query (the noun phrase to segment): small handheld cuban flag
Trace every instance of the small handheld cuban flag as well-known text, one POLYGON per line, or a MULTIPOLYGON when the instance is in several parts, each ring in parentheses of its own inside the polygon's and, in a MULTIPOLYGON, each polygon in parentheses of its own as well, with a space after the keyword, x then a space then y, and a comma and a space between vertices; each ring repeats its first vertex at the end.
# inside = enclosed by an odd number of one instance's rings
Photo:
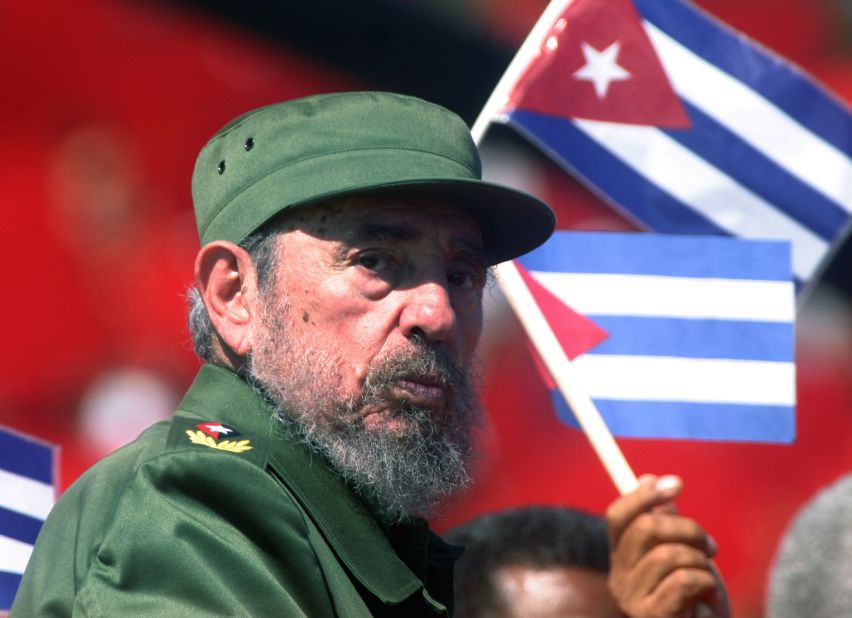
MULTIPOLYGON (((795 437, 794 299, 789 242, 761 241, 709 236, 572 232, 559 232, 541 247, 517 260, 523 279, 572 362, 572 370, 614 435, 628 437, 778 442, 791 442, 795 437), (577 313, 595 323, 589 329, 577 321, 577 313)), ((559 391, 551 385, 554 404, 560 419, 576 426, 572 413, 559 391)))
POLYGON ((852 208, 852 115, 846 107, 792 65, 683 0, 554 0, 522 49, 493 97, 488 120, 505 123, 523 134, 620 211, 650 230, 673 234, 707 234, 791 241, 794 279, 800 288, 818 273, 831 248, 848 230, 852 208))
POLYGON ((55 447, 13 431, 0 427, 0 611, 10 609, 39 531, 55 501, 56 474, 55 469, 55 447))

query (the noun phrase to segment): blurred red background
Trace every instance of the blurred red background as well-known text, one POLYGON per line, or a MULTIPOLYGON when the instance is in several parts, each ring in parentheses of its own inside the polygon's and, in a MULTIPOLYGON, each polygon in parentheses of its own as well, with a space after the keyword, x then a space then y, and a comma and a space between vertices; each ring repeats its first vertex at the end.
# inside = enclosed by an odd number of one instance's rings
MULTIPOLYGON (((2 211, 5 232, 0 257, 8 270, 1 312, 6 349, 0 373, 0 423, 61 445, 61 489, 95 461, 137 434, 146 424, 167 416, 198 368, 185 326, 184 291, 190 283, 197 244, 188 185, 195 156, 208 137, 232 117, 252 107, 317 92, 374 87, 371 82, 198 11, 169 4, 107 0, 63 0, 46 5, 0 0, 0 127, 2 211)), ((796 508, 820 487, 852 468, 852 311, 845 297, 823 286, 801 311, 797 342, 799 394, 798 439, 792 446, 628 440, 620 442, 636 472, 679 473, 687 484, 679 509, 701 521, 721 545, 718 563, 727 579, 738 617, 761 617, 766 574, 778 539, 796 508)), ((482 349, 488 416, 475 488, 451 502, 436 523, 440 530, 487 510, 527 503, 565 504, 602 512, 616 493, 582 435, 556 421, 519 326, 494 290, 482 349)), ((852 59, 846 51, 840 3, 795 0, 720 0, 702 3, 712 12, 804 66, 845 98, 852 98, 852 59)), ((496 132, 485 143, 489 174, 526 185, 553 204, 563 228, 625 229, 629 225, 525 145, 496 132)), ((511 46, 518 45, 544 6, 541 1, 481 0, 468 2, 449 17, 476 22, 483 31, 511 46)))

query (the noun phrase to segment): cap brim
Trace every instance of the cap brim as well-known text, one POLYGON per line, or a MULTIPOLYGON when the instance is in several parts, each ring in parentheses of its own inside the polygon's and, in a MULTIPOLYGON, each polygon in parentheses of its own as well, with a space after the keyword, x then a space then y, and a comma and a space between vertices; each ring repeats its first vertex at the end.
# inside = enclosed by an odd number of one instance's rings
POLYGON ((355 187, 315 197, 308 201, 292 204, 289 208, 305 207, 330 199, 351 195, 380 194, 399 194, 409 197, 427 197, 458 207, 476 219, 480 226, 484 245, 490 265, 514 259, 536 248, 548 239, 554 231, 556 220, 555 214, 546 203, 524 192, 507 187, 473 179, 419 179, 408 181, 400 181, 363 187, 355 187))

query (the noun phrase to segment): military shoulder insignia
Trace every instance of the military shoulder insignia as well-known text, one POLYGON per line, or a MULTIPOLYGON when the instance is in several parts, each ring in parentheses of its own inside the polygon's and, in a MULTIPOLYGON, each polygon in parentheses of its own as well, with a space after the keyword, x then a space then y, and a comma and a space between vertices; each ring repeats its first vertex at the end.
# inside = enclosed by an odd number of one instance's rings
POLYGON ((205 446, 219 450, 241 453, 252 449, 249 439, 235 440, 241 435, 232 427, 221 423, 211 422, 196 424, 196 430, 186 430, 186 433, 191 443, 205 446))

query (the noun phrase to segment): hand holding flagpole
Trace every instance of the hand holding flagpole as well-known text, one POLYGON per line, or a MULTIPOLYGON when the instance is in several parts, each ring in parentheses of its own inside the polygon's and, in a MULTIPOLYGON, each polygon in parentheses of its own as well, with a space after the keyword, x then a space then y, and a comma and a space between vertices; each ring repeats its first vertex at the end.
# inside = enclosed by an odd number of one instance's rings
MULTIPOLYGON (((634 501, 641 485, 590 397, 577 380, 569 359, 521 276, 514 262, 506 262, 496 265, 498 283, 551 376, 571 408, 577 420, 621 495, 631 494, 634 501)), ((471 130, 474 141, 479 146, 488 126, 504 107, 511 91, 530 62, 538 53, 557 20, 574 0, 552 0, 529 34, 487 101, 471 130)), ((698 602, 693 611, 696 618, 715 615, 706 603, 698 602)), ((720 590, 724 591, 724 586, 719 584, 720 590)))

